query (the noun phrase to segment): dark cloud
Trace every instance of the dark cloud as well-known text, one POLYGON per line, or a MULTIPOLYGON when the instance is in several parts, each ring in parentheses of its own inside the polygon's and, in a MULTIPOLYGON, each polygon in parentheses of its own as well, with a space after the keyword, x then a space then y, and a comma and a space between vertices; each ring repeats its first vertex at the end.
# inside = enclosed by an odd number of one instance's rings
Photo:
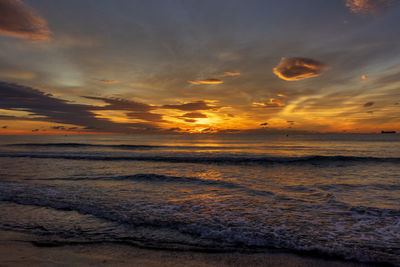
POLYGON ((194 119, 184 119, 185 122, 193 123, 197 121, 194 119))
POLYGON ((201 101, 196 101, 188 103, 175 105, 165 105, 160 108, 169 109, 176 109, 184 111, 190 111, 203 110, 207 110, 216 109, 216 107, 210 105, 204 101, 200 100, 201 101))
POLYGON ((319 76, 327 67, 325 64, 315 60, 307 58, 295 58, 297 57, 289 58, 283 57, 280 62, 278 66, 273 69, 274 74, 280 78, 287 81, 296 81, 308 78, 319 76))
POLYGON ((375 102, 368 102, 363 105, 365 107, 370 107, 375 104, 373 103, 375 102))
POLYGON ((374 15, 379 14, 389 9, 393 4, 396 0, 346 0, 346 5, 350 10, 352 12, 357 14, 368 15, 374 15))
POLYGON ((103 101, 108 104, 108 105, 101 107, 95 107, 91 110, 116 110, 135 111, 133 112, 140 111, 149 111, 153 109, 154 109, 154 107, 147 104, 117 98, 113 98, 97 97, 84 96, 85 98, 95 100, 99 100, 103 101))
POLYGON ((210 78, 208 79, 193 81, 188 81, 188 83, 195 85, 209 85, 222 84, 223 82, 222 80, 214 78, 210 78))
POLYGON ((32 129, 32 132, 38 132, 40 130, 38 129, 32 129))
POLYGON ((153 113, 149 112, 133 112, 125 114, 131 119, 138 119, 147 121, 158 122, 165 122, 165 120, 163 120, 163 116, 160 114, 153 113))
MULTIPOLYGON (((51 95, 32 88, 3 82, 0 82, 0 109, 24 111, 36 116, 40 116, 42 118, 28 118, 28 120, 34 120, 82 126, 86 129, 89 129, 106 132, 137 132, 153 130, 157 130, 157 127, 148 123, 117 123, 98 117, 91 111, 100 109, 96 106, 76 104, 72 104, 65 100, 56 98, 51 95)), ((120 100, 109 100, 110 107, 126 110, 137 110, 148 109, 147 105, 143 104, 133 105, 133 102, 120 100)), ((93 98, 96 99, 103 99, 101 98, 93 98)))
POLYGON ((7 129, 9 127, 5 125, 6 126, 2 126, 3 129, 7 129))
POLYGON ((268 124, 266 121, 265 123, 261 123, 260 126, 267 126, 268 124))
POLYGON ((173 132, 177 132, 182 131, 182 129, 178 127, 173 127, 175 128, 170 128, 166 131, 173 132))
POLYGON ((67 129, 63 126, 54 126, 52 127, 50 128, 52 129, 59 130, 63 130, 67 129))
POLYGON ((192 118, 206 118, 208 117, 204 114, 197 112, 190 112, 192 113, 187 113, 181 116, 181 117, 192 118))
POLYGON ((99 100, 106 102, 108 105, 101 107, 97 106, 92 108, 91 110, 113 110, 132 111, 126 114, 130 119, 138 119, 147 121, 152 122, 165 122, 162 115, 154 113, 148 111, 158 108, 157 107, 142 103, 138 102, 132 101, 116 98, 94 97, 84 96, 88 99, 99 100))
POLYGON ((32 9, 19 0, 0 0, 0 33, 6 35, 21 38, 36 40, 50 40, 51 31, 48 29, 47 22, 41 17, 32 9))

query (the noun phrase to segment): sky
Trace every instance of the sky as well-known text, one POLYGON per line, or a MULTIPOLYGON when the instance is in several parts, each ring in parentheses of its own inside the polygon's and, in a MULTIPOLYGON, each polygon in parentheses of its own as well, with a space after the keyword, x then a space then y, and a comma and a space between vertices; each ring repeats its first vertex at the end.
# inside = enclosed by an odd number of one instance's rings
POLYGON ((200 1, 196 0, 152 0, 144 1, 122 0, 0 0, 0 134, 77 134, 194 133, 256 133, 286 131, 369 133, 384 130, 400 130, 400 0, 245 0, 200 1))

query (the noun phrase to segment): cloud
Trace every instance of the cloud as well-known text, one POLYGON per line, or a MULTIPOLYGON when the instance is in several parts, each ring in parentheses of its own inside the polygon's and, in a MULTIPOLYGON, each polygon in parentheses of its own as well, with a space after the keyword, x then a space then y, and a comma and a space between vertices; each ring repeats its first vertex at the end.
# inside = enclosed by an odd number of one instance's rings
POLYGON ((346 5, 350 10, 353 13, 364 15, 375 15, 381 13, 385 11, 391 7, 394 1, 392 0, 346 0, 346 5))
POLYGON ((9 127, 5 125, 6 126, 2 126, 3 129, 7 129, 9 127))
POLYGON ((13 37, 29 39, 39 41, 50 40, 51 31, 49 29, 45 20, 37 14, 34 10, 27 6, 20 0, 0 0, 0 34, 11 36, 13 37))
POLYGON ((103 106, 96 106, 90 109, 93 110, 115 110, 132 111, 126 114, 130 119, 136 119, 143 120, 151 122, 165 122, 162 115, 154 113, 148 111, 158 108, 157 107, 142 103, 123 99, 115 98, 97 97, 83 96, 88 99, 99 100, 106 102, 109 105, 103 106))
POLYGON ((195 85, 211 85, 222 84, 223 82, 222 80, 214 78, 208 78, 208 79, 193 81, 188 81, 188 83, 195 85))
POLYGON ((290 81, 296 81, 308 78, 319 76, 323 71, 327 69, 327 65, 318 61, 312 59, 306 58, 295 58, 297 57, 289 58, 283 57, 280 62, 279 65, 273 68, 273 73, 283 80, 290 81))
POLYGON ((207 103, 205 101, 199 100, 201 101, 196 101, 188 103, 175 105, 165 105, 160 108, 169 109, 176 109, 184 111, 188 111, 205 110, 215 109, 219 107, 211 106, 207 103))
POLYGON ((216 76, 218 77, 222 77, 220 78, 227 77, 232 77, 241 75, 241 73, 239 72, 225 72, 223 73, 216 76))
MULTIPOLYGON (((10 83, 0 82, 0 109, 24 111, 28 112, 35 116, 39 116, 41 118, 19 118, 22 120, 30 120, 43 121, 82 126, 86 129, 95 130, 102 132, 121 132, 119 133, 158 131, 159 128, 149 123, 118 123, 102 118, 97 118, 92 110, 102 110, 105 108, 96 106, 77 104, 72 104, 65 100, 57 98, 33 88, 10 83)), ((93 99, 99 99, 111 102, 110 108, 126 108, 123 110, 137 110, 150 109, 149 105, 139 103, 135 106, 135 102, 94 97, 93 99)))
POLYGON ((284 99, 277 97, 279 98, 270 98, 268 102, 265 103, 261 102, 254 102, 252 103, 254 107, 258 107, 273 108, 277 108, 285 106, 285 104, 284 99))
POLYGON ((268 124, 266 121, 265 123, 261 123, 260 126, 267 126, 268 124))
POLYGON ((204 114, 197 112, 190 112, 192 113, 187 113, 181 116, 181 117, 192 118, 206 118, 208 117, 204 114))
POLYGON ((96 80, 106 84, 117 84, 121 82, 116 80, 103 79, 100 79, 96 80))
POLYGON ((67 129, 63 126, 54 126, 52 127, 51 128, 51 129, 58 130, 63 130, 67 129))
POLYGON ((100 100, 108 104, 109 105, 103 106, 94 106, 92 110, 116 110, 135 111, 133 112, 140 111, 149 111, 153 109, 154 109, 154 107, 147 104, 116 98, 96 97, 86 96, 82 96, 85 98, 95 100, 100 100))
POLYGON ((368 102, 363 105, 365 107, 370 107, 375 104, 373 103, 375 102, 368 102))
POLYGON ((153 113, 149 112, 133 112, 125 114, 131 119, 138 119, 147 121, 158 122, 165 122, 165 120, 163 120, 163 116, 160 114, 153 113))

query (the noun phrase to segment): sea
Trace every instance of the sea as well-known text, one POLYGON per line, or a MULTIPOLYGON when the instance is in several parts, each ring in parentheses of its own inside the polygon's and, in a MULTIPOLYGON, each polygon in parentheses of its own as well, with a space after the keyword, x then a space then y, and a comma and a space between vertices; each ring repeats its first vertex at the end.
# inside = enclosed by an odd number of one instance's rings
POLYGON ((0 230, 31 234, 33 243, 40 246, 86 245, 104 243, 179 251, 229 252, 236 251, 250 253, 277 250, 363 262, 400 265, 400 134, 290 134, 272 133, 267 135, 255 134, 149 135, 0 136, 0 230))

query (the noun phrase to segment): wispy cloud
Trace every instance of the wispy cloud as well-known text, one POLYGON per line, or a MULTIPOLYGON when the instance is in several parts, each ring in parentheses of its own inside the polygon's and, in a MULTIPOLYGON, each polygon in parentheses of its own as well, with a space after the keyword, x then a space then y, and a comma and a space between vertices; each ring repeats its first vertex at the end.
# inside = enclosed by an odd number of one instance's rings
POLYGON ((315 60, 307 58, 301 58, 293 57, 291 58, 283 57, 278 65, 273 70, 274 74, 280 78, 287 81, 296 81, 300 80, 314 77, 318 76, 329 67, 325 64, 315 60))
POLYGON ((281 94, 278 94, 277 97, 273 98, 271 98, 266 102, 254 102, 251 104, 255 107, 273 108, 277 108, 284 107, 285 105, 285 98, 287 97, 281 94))
POLYGON ((188 83, 195 85, 211 85, 222 84, 223 82, 222 80, 214 78, 208 78, 208 79, 192 81, 188 81, 188 83))
POLYGON ((41 17, 32 9, 26 5, 20 0, 0 0, 0 34, 21 38, 29 39, 37 41, 51 40, 51 32, 48 27, 46 20, 41 17))

